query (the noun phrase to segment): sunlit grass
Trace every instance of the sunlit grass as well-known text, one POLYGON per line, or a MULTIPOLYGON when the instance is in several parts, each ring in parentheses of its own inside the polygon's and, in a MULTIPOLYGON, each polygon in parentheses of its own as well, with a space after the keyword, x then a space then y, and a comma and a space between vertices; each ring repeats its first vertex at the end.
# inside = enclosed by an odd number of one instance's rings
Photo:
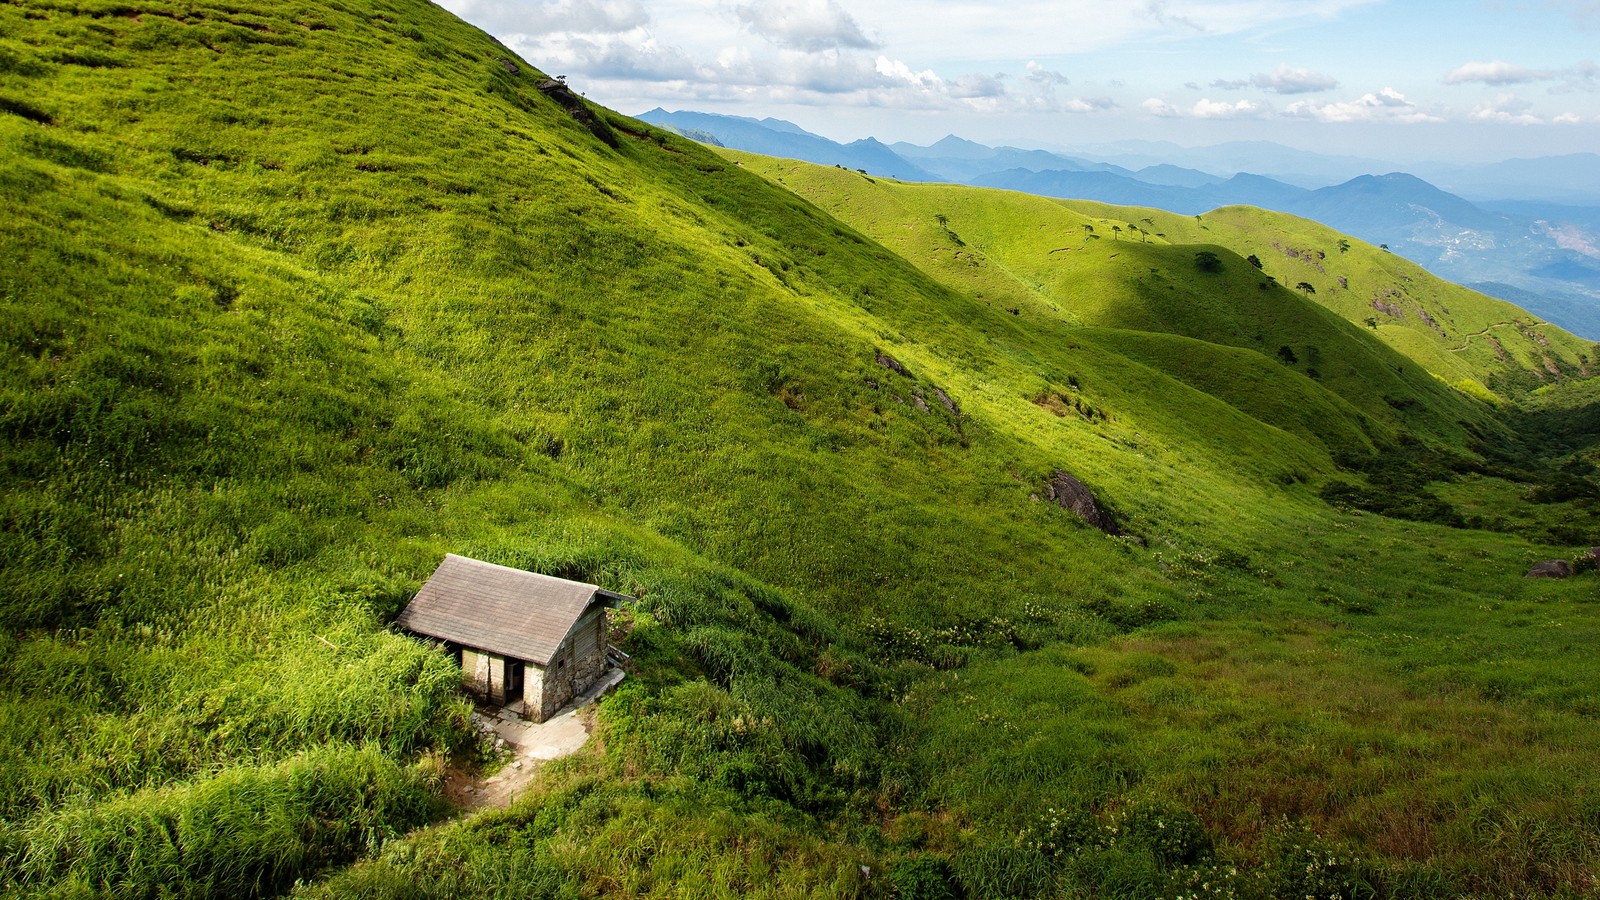
POLYGON ((1581 890, 1597 855, 1591 757, 1593 581, 1524 582, 1527 565, 1580 550, 1586 499, 1530 503, 1528 492, 1592 484, 1594 391, 1571 374, 1585 350, 1553 330, 1448 357, 1414 313, 1398 340, 1318 278, 1315 302, 1289 288, 1286 254, 1257 271, 1243 260, 1261 241, 1330 244, 1359 280, 1404 281, 1429 310, 1448 302, 1462 330, 1503 313, 1329 233, 1236 210, 1202 223, 1141 211, 875 180, 853 173, 722 155, 602 111, 621 142, 611 150, 536 89, 542 75, 433 5, 411 1, 234 6, 150 2, 0 5, 0 200, 0 624, 0 889, 39 893, 218 895, 503 896, 645 895, 881 896, 916 885, 999 895, 1148 896, 1211 881, 1249 897, 1301 891, 1558 895, 1581 890), (596 582, 634 596, 616 633, 637 669, 601 712, 596 747, 557 767, 513 810, 436 827, 439 766, 472 760, 467 712, 448 659, 385 628, 445 551, 596 582), (1336 477, 1375 485, 1403 449, 1404 470, 1494 533, 1334 511, 1316 491, 1336 477), (1083 479, 1129 533, 1111 538, 1040 497, 1057 468, 1083 479), (1569 381, 1535 395, 1525 369, 1547 350, 1569 381), (1501 392, 1494 404, 1446 384, 1463 377, 1501 392), (1290 879, 1310 851, 1329 861, 1290 879))

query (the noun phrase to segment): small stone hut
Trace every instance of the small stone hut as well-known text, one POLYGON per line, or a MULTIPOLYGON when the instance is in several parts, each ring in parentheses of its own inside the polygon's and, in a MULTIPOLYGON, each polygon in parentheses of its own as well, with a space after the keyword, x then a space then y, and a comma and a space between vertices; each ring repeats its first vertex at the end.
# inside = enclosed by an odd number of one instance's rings
POLYGON ((409 632, 442 641, 461 665, 465 687, 491 703, 508 705, 527 718, 541 723, 601 677, 607 665, 606 611, 626 597, 595 586, 449 554, 398 617, 397 624, 409 632))

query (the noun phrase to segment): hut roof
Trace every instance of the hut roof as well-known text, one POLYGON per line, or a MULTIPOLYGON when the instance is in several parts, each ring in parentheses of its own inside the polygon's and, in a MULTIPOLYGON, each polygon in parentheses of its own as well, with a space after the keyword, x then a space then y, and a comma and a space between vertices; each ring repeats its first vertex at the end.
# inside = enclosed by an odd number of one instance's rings
POLYGON ((496 565, 449 553, 399 617, 396 623, 410 632, 546 666, 575 623, 594 606, 613 606, 623 596, 588 584, 496 565))

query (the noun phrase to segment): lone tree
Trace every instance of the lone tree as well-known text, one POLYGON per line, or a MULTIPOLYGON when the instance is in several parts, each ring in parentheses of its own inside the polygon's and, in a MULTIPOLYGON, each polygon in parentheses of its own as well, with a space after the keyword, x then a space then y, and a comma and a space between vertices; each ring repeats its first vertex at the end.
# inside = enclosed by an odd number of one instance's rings
POLYGON ((1220 259, 1214 252, 1208 251, 1200 251, 1195 254, 1195 264, 1200 271, 1213 273, 1222 271, 1223 267, 1220 259))
POLYGON ((1263 269, 1263 264, 1259 257, 1255 254, 1251 254, 1245 258, 1254 267, 1258 269, 1263 269))
POLYGON ((1300 290, 1307 294, 1316 294, 1315 286, 1307 282, 1303 281, 1296 284, 1296 289, 1300 290))

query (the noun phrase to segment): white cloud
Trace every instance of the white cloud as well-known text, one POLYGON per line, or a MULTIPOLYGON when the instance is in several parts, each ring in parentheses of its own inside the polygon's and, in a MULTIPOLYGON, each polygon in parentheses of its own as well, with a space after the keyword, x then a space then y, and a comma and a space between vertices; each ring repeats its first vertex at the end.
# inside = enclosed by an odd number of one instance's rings
POLYGON ((943 87, 943 80, 931 69, 915 72, 904 61, 883 56, 878 56, 875 62, 875 71, 889 81, 922 90, 929 90, 943 87))
POLYGON ((1148 98, 1140 105, 1146 112, 1157 117, 1170 118, 1180 117, 1182 113, 1175 107, 1166 101, 1158 98, 1148 98))
POLYGON ((1271 111, 1269 106, 1249 100, 1242 100, 1232 103, 1202 98, 1187 109, 1179 108, 1164 100, 1150 97, 1141 104, 1141 108, 1151 115, 1166 118, 1220 119, 1257 118, 1271 111))
POLYGON ((1195 104, 1190 113, 1194 118, 1207 119, 1227 119, 1248 118, 1260 115, 1265 109, 1264 105, 1247 100, 1241 100, 1231 104, 1226 102, 1213 101, 1207 98, 1202 98, 1195 104))
POLYGON ((1600 68, 1593 60, 1587 60, 1557 73, 1563 83, 1552 89, 1552 93, 1567 93, 1573 91, 1582 91, 1593 92, 1600 88, 1600 68))
POLYGON ((1549 69, 1532 69, 1497 60, 1489 62, 1468 62, 1444 75, 1443 83, 1452 85, 1476 82, 1492 86, 1505 86, 1543 81, 1556 81, 1560 83, 1550 89, 1552 93, 1567 93, 1577 91, 1593 92, 1600 89, 1600 66, 1590 59, 1568 67, 1549 69))
POLYGON ((1005 76, 1002 72, 991 75, 968 75, 960 77, 951 82, 949 90, 951 97, 958 99, 1000 98, 1006 95, 1005 76))
POLYGON ((1296 68, 1281 64, 1270 73, 1257 73, 1245 79, 1229 80, 1219 79, 1212 82, 1211 87, 1226 90, 1237 90, 1253 86, 1260 89, 1280 94, 1296 94, 1320 92, 1335 89, 1340 82, 1331 76, 1305 68, 1296 68))
POLYGON ((1300 23, 1327 21, 1354 7, 1370 6, 1379 0, 1138 0, 1112 4, 1099 0, 1016 0, 1000 5, 960 0, 880 0, 870 6, 850 4, 867 24, 878 23, 885 44, 907 59, 947 59, 953 52, 966 59, 983 60, 1052 58, 1107 49, 1134 42, 1208 39, 1300 23))
POLYGON ((1049 70, 1037 62, 1030 59, 1026 64, 1027 77, 1030 82, 1040 85, 1043 90, 1048 93, 1056 86, 1064 86, 1070 84, 1070 79, 1062 73, 1049 70))
POLYGON ((1459 84, 1471 82, 1480 82, 1488 85, 1499 86, 1545 80, 1554 76, 1550 71, 1530 69, 1499 60, 1485 62, 1477 61, 1465 63, 1445 75, 1443 81, 1447 84, 1459 84))
POLYGON ((539 34, 553 32, 589 34, 624 32, 650 24, 650 15, 637 0, 441 0, 441 5, 453 13, 497 33, 539 34))
POLYGON ((1476 107, 1470 115, 1472 120, 1516 124, 1542 124, 1543 120, 1531 112, 1533 104, 1508 92, 1499 93, 1493 100, 1476 107))
POLYGON ((525 59, 536 60, 538 67, 554 75, 576 70, 589 78, 663 82, 700 78, 704 71, 680 50, 662 45, 640 28, 618 34, 578 34, 557 32, 534 35, 512 34, 503 36, 507 45, 525 59))
POLYGON ((1281 64, 1270 73, 1259 73, 1251 77, 1251 83, 1260 88, 1281 94, 1292 94, 1311 93, 1331 90, 1337 87, 1339 82, 1331 76, 1317 72, 1307 68, 1293 68, 1285 64, 1281 64))
POLYGON ((1081 115, 1107 112, 1118 109, 1120 105, 1113 98, 1102 96, 1059 98, 1033 96, 1011 98, 1029 112, 1048 114, 1066 114, 1081 115))
POLYGON ((1572 112, 1565 112, 1555 116, 1550 121, 1555 124, 1580 124, 1585 120, 1579 115, 1572 112))
POLYGON ((846 48, 863 49, 876 49, 881 45, 866 37, 853 17, 834 0, 752 0, 735 6, 733 11, 738 20, 751 31, 779 46, 809 52, 846 48))
POLYGON ((1373 122, 1382 121, 1408 123, 1441 122, 1442 118, 1423 110, 1390 86, 1375 93, 1367 93, 1354 100, 1318 104, 1310 101, 1297 101, 1285 109, 1285 115, 1330 123, 1373 122))

